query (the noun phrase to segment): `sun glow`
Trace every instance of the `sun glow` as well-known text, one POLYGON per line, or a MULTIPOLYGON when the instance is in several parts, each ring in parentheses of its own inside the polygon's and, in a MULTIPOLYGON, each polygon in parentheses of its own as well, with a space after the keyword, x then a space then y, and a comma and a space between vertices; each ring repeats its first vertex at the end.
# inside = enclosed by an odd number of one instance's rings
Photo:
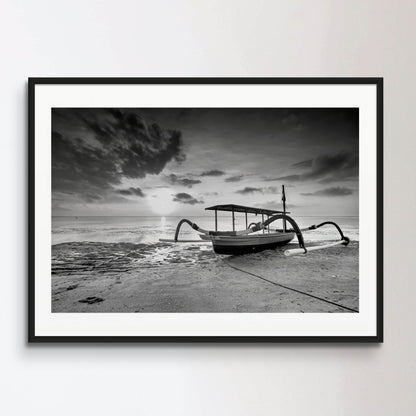
POLYGON ((155 214, 163 216, 171 214, 175 210, 176 206, 173 200, 172 191, 168 189, 164 188, 154 190, 147 198, 147 201, 151 209, 155 214))

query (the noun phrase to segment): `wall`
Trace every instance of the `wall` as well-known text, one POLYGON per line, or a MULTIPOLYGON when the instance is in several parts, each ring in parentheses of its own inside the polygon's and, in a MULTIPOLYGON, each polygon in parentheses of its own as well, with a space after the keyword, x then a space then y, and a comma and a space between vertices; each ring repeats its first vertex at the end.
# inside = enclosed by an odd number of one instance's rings
POLYGON ((416 191, 414 184, 416 170, 415 109, 415 29, 416 7, 413 1, 247 1, 85 1, 3 0, 0 6, 0 76, 2 229, 1 247, 0 360, 0 410, 2 414, 72 415, 77 414, 202 414, 363 415, 414 414, 416 381, 414 316, 416 312, 416 257, 414 253, 416 191), (165 345, 26 345, 26 204, 27 120, 26 81, 27 76, 384 76, 385 85, 385 343, 379 346, 359 345, 216 345, 179 346, 165 345))

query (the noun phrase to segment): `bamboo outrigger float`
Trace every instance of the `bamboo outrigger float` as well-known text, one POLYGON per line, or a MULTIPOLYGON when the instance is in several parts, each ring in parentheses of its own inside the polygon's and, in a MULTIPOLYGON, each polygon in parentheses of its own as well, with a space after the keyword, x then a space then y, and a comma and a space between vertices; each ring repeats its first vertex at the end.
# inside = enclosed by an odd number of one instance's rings
POLYGON ((291 213, 286 211, 286 199, 284 187, 282 185, 282 191, 283 211, 273 210, 232 204, 222 205, 216 205, 205 209, 215 212, 215 230, 213 231, 203 229, 196 224, 187 219, 182 219, 177 226, 174 239, 160 239, 160 241, 177 243, 184 242, 196 242, 211 241, 215 252, 219 254, 234 255, 252 253, 283 246, 291 242, 296 236, 300 248, 294 249, 286 250, 284 255, 305 254, 308 252, 335 246, 341 244, 346 246, 350 242, 349 238, 344 235, 340 227, 335 223, 331 221, 327 221, 317 225, 312 225, 306 228, 300 229, 298 225, 294 219, 287 214, 291 213), (302 232, 313 230, 325 225, 332 225, 336 227, 340 235, 340 240, 328 244, 309 247, 306 248, 302 232), (218 231, 218 212, 231 212, 232 216, 232 231, 218 231), (186 223, 199 233, 200 240, 179 240, 179 233, 182 225, 186 223), (235 213, 244 213, 246 229, 235 231, 235 213), (262 215, 262 222, 248 224, 248 214, 262 215), (269 225, 278 220, 282 220, 283 229, 277 229, 271 230, 269 225), (292 228, 286 227, 288 222, 292 228))

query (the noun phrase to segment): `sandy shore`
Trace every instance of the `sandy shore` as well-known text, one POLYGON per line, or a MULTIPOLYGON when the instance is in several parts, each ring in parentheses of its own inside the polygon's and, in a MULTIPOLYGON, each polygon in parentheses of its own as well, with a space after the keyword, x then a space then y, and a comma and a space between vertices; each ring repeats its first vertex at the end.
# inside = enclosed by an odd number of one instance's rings
POLYGON ((52 312, 351 312, 350 310, 324 301, 332 302, 355 310, 359 309, 358 260, 358 242, 352 242, 348 247, 340 246, 299 256, 285 257, 282 250, 272 250, 244 256, 216 256, 210 248, 193 245, 174 247, 168 245, 146 246, 94 244, 90 243, 68 244, 53 246, 52 312))

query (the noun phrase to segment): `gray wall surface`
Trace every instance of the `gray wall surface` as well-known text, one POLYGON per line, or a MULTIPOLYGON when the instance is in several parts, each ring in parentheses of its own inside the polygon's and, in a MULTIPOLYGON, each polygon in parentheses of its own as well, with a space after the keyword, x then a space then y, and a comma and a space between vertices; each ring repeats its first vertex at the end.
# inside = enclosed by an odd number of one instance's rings
POLYGON ((85 1, 3 0, 0 5, 0 97, 1 121, 0 160, 2 198, 1 211, 2 233, 1 243, 0 362, 0 413, 5 415, 144 414, 196 415, 230 414, 333 415, 413 415, 416 411, 416 334, 414 320, 416 313, 415 243, 416 115, 416 60, 415 37, 416 3, 412 1, 335 1, 331 0, 275 1, 85 1), (195 345, 183 346, 161 345, 26 345, 26 259, 27 91, 26 80, 29 76, 383 76, 385 81, 385 342, 381 345, 195 345))

